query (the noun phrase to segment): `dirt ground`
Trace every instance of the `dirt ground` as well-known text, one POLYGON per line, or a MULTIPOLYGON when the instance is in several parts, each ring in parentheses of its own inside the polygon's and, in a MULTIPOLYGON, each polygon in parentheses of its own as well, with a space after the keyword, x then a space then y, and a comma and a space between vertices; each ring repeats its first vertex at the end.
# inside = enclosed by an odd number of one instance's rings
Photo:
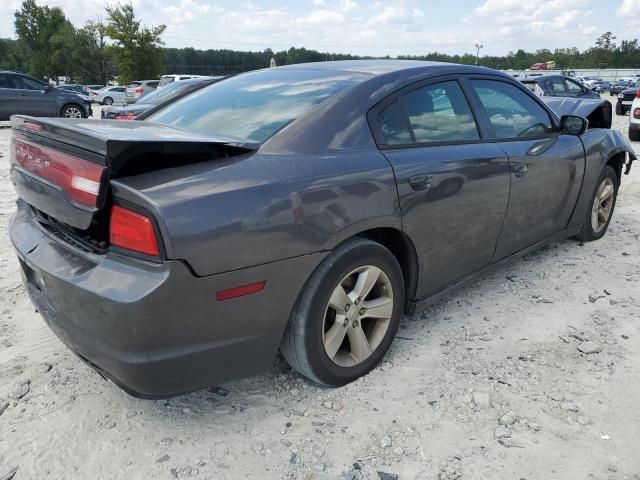
MULTIPOLYGON (((29 479, 161 479, 184 478, 227 479, 529 479, 640 479, 640 164, 624 177, 613 221, 604 239, 583 245, 571 239, 555 244, 479 280, 474 286, 461 290, 420 315, 404 318, 398 336, 383 364, 366 377, 341 389, 320 388, 291 371, 281 360, 268 374, 164 401, 139 400, 130 397, 86 367, 48 329, 28 300, 6 229, 16 198, 8 178, 8 129, 0 129, 0 410, 0 479, 29 479)), ((626 134, 627 117, 616 117, 615 126, 626 134)))

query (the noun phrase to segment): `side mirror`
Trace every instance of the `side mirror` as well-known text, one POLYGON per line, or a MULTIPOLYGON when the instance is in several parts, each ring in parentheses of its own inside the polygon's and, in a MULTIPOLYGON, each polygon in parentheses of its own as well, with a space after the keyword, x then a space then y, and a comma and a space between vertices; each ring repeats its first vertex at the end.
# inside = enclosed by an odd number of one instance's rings
POLYGON ((43 92, 47 93, 51 91, 52 89, 53 88, 49 85, 45 85, 43 88, 43 92))
POLYGON ((587 129, 589 124, 587 119, 578 116, 570 115, 565 115, 561 117, 560 128, 561 132, 565 134, 578 136, 583 134, 587 129))

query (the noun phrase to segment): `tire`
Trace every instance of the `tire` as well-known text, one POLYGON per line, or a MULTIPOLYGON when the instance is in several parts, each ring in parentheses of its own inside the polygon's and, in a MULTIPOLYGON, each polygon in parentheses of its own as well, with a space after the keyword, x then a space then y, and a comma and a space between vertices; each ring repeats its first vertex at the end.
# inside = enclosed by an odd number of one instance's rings
POLYGON ((629 128, 628 131, 628 135, 630 140, 633 141, 640 141, 640 131, 638 130, 633 129, 629 128))
POLYGON ((84 111, 80 105, 74 104, 67 104, 62 108, 60 113, 60 117, 65 118, 85 118, 86 116, 84 111))
POLYGON ((616 104, 615 111, 616 115, 622 116, 624 113, 621 102, 618 101, 616 104))
POLYGON ((615 171, 610 165, 606 165, 603 169, 593 191, 585 216, 582 231, 578 234, 577 238, 584 242, 597 240, 603 237, 607 230, 614 211, 619 185, 618 177, 615 171), (606 197, 607 202, 605 208, 602 208, 604 204, 602 200, 598 203, 601 208, 598 210, 596 206, 597 197, 603 198, 607 185, 612 188, 611 195, 606 197))
POLYGON ((354 238, 343 244, 326 257, 309 279, 302 291, 292 312, 280 346, 281 353, 292 368, 316 383, 328 386, 341 386, 353 381, 370 371, 381 361, 392 342, 399 325, 404 303, 404 284, 401 268, 392 253, 380 244, 363 238, 354 238), (369 279, 377 278, 376 285, 363 297, 361 302, 357 301, 358 280, 364 278, 361 284, 367 284, 369 279), (375 307, 382 318, 382 309, 374 306, 374 301, 383 302, 385 319, 366 317, 375 307), (338 301, 341 297, 347 301, 345 308, 334 308, 329 301, 341 306, 344 302, 338 301), (351 349, 351 338, 358 345, 366 347, 351 349), (331 358, 328 350, 336 352, 331 358), (339 339, 331 343, 330 338, 339 339), (361 341, 363 333, 366 342, 361 341))
POLYGON ((114 102, 112 97, 108 97, 108 96, 103 99, 103 104, 106 105, 112 105, 113 103, 114 102))

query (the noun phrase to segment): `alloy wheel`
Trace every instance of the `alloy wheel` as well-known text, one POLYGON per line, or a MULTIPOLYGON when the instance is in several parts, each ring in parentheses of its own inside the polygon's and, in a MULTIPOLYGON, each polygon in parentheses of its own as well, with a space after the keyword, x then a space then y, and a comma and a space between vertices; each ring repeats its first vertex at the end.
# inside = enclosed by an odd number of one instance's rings
POLYGON ((65 118, 82 118, 82 113, 79 108, 75 107, 71 106, 73 107, 67 107, 65 110, 64 114, 65 118))
POLYGON ((349 367, 362 363, 373 353, 383 340, 389 328, 393 311, 393 291, 389 277, 379 268, 369 264, 358 268, 347 274, 335 288, 326 307, 323 325, 323 342, 326 354, 336 364, 343 367, 349 367))
POLYGON ((612 178, 605 178, 600 185, 596 193, 592 207, 592 213, 591 218, 592 228, 595 233, 599 233, 607 224, 612 212, 615 190, 614 184, 612 178))

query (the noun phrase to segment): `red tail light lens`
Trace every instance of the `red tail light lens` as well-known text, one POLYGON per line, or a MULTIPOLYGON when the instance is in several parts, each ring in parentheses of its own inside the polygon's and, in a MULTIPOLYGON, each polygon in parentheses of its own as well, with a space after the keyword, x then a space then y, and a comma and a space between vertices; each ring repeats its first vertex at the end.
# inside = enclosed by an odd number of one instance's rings
POLYGON ((111 214, 110 225, 110 243, 115 246, 141 253, 153 256, 158 256, 159 251, 153 223, 149 217, 114 204, 111 214))
POLYGON ((633 112, 633 117, 637 119, 640 119, 640 108, 635 108, 633 112))
POLYGON ((140 86, 136 88, 135 91, 136 94, 142 94, 144 92, 144 88, 141 86, 140 86))
POLYGON ((640 89, 638 89, 636 93, 636 98, 640 98, 640 89))
POLYGON ((91 92, 93 96, 97 96, 100 94, 96 91, 93 91, 91 92))
POLYGON ((34 144, 28 141, 12 137, 10 161, 12 167, 17 166, 29 173, 63 190, 71 199, 80 204, 91 207, 97 207, 102 177, 105 167, 50 148, 34 144))
POLYGON ((125 115, 120 115, 116 116, 115 120, 134 120, 136 117, 137 116, 132 114, 129 114, 125 115))

